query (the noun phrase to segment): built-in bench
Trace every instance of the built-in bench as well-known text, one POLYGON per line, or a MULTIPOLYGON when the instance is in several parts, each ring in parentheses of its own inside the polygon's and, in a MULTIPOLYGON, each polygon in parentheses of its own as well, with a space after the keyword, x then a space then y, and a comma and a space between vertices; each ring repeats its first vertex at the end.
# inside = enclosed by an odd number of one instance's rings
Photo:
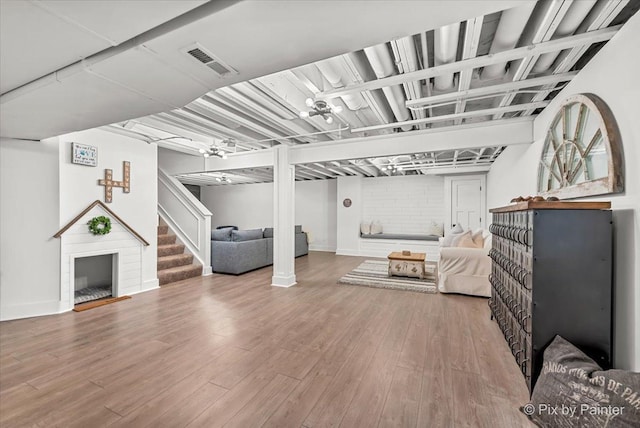
POLYGON ((361 234, 360 237, 364 239, 380 239, 403 240, 431 241, 439 241, 440 236, 436 235, 416 234, 405 234, 383 233, 380 234, 361 234))
POLYGON ((359 247, 359 252, 361 256, 376 257, 385 257, 392 252, 397 251, 408 250, 412 252, 425 253, 427 261, 437 261, 438 257, 439 241, 440 237, 436 235, 416 234, 405 234, 384 233, 380 234, 360 234, 359 247))

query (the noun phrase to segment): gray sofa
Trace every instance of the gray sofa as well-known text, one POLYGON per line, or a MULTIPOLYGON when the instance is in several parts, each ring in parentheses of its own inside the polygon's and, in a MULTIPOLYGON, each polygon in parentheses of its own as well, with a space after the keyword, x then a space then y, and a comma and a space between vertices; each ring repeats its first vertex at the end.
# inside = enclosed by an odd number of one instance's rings
MULTIPOLYGON (((213 272, 235 274, 239 274, 273 264, 273 228, 244 230, 235 230, 231 227, 213 230, 211 234, 211 263, 213 272)), ((302 227, 298 225, 295 228, 295 258, 308 254, 308 243, 306 233, 302 231, 302 227)))

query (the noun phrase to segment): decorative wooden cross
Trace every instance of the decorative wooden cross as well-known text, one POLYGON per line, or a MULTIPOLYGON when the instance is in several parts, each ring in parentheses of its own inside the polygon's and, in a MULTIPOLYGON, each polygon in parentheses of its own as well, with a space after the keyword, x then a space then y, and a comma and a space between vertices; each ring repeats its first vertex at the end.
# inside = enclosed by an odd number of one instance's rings
POLYGON ((105 203, 112 203, 112 187, 119 187, 123 188, 123 193, 130 193, 130 161, 123 161, 123 181, 113 181, 113 174, 111 169, 105 169, 105 178, 98 180, 98 184, 105 187, 105 203))

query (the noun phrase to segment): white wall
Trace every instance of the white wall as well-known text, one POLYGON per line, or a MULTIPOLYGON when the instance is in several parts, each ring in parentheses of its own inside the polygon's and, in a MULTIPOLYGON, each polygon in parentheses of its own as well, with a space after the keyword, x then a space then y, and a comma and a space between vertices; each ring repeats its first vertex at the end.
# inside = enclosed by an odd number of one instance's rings
POLYGON ((218 226, 227 225, 234 225, 242 229, 249 229, 273 227, 273 183, 257 183, 253 184, 246 184, 211 186, 201 186, 201 201, 212 213, 212 229, 218 226))
POLYGON ((104 186, 98 186, 97 181, 104 177, 104 168, 112 168, 114 181, 122 178, 122 161, 131 161, 131 193, 125 195, 119 187, 113 190, 113 202, 108 206, 134 229, 140 233, 151 245, 142 249, 142 272, 136 289, 130 288, 127 292, 138 292, 157 287, 157 146, 98 130, 91 130, 71 134, 39 142, 21 141, 2 139, 0 145, 0 232, 1 238, 0 259, 0 319, 12 319, 56 313, 69 309, 69 302, 61 297, 61 241, 52 236, 96 199, 104 201, 104 186), (71 164, 71 141, 98 147, 98 167, 71 164))
POLYGON ((444 220, 444 177, 436 176, 419 176, 402 176, 367 178, 362 179, 362 212, 360 221, 380 221, 385 233, 427 233, 426 228, 430 221, 435 221, 441 225, 444 220))
POLYGON ((318 251, 336 251, 336 226, 337 222, 336 203, 337 180, 296 181, 295 186, 295 222, 302 225, 304 230, 308 232, 310 249, 318 251))
POLYGON ((336 253, 342 255, 359 255, 360 224, 362 216, 363 205, 362 190, 363 177, 354 176, 352 177, 339 177, 337 181, 337 224, 336 228, 337 234, 337 248, 336 253), (344 199, 350 199, 352 204, 348 208, 343 205, 344 199))
POLYGON ((508 147, 493 165, 488 176, 488 205, 492 207, 508 204, 510 199, 519 195, 534 195, 536 191, 538 161, 542 150, 546 130, 557 111, 560 103, 570 95, 589 92, 598 95, 608 104, 614 115, 621 133, 625 160, 625 191, 621 194, 603 196, 589 199, 611 201, 614 214, 614 293, 615 305, 614 334, 614 360, 616 367, 640 371, 640 171, 640 127, 639 123, 640 111, 640 84, 637 77, 637 71, 640 67, 640 56, 633 54, 637 49, 637 37, 640 32, 640 14, 635 14, 619 32, 585 67, 580 73, 534 121, 534 144, 527 147, 508 147))
POLYGON ((113 180, 123 180, 123 161, 129 161, 131 165, 131 190, 127 195, 119 188, 114 188, 112 201, 108 206, 123 220, 143 237, 150 245, 142 249, 142 280, 140 291, 157 287, 157 160, 157 146, 123 136, 96 129, 60 136, 60 228, 76 216, 96 199, 104 202, 104 187, 97 184, 97 179, 104 179, 104 169, 113 169, 113 180), (98 148, 98 167, 90 167, 71 163, 71 142, 87 144, 98 148))
MULTIPOLYGON (((202 202, 212 213, 212 228, 223 225, 235 225, 242 229, 273 227, 273 183, 257 183, 220 186, 203 186, 201 193, 202 202)), ((336 180, 319 180, 315 181, 295 181, 295 224, 301 224, 304 231, 308 232, 310 249, 318 251, 336 251, 336 180)))
POLYGON ((22 141, 6 139, 0 139, 0 316, 2 320, 57 312, 59 303, 60 255, 60 240, 51 237, 59 230, 59 163, 58 144, 55 139, 41 142, 22 141))

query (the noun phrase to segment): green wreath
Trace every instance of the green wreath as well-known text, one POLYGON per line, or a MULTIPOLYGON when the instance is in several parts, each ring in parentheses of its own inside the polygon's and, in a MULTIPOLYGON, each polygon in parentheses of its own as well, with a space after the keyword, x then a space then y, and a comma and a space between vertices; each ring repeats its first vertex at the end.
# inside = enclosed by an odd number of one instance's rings
POLYGON ((111 222, 110 218, 103 216, 93 217, 87 224, 89 225, 89 230, 92 234, 97 235, 105 235, 111 232, 111 222))

